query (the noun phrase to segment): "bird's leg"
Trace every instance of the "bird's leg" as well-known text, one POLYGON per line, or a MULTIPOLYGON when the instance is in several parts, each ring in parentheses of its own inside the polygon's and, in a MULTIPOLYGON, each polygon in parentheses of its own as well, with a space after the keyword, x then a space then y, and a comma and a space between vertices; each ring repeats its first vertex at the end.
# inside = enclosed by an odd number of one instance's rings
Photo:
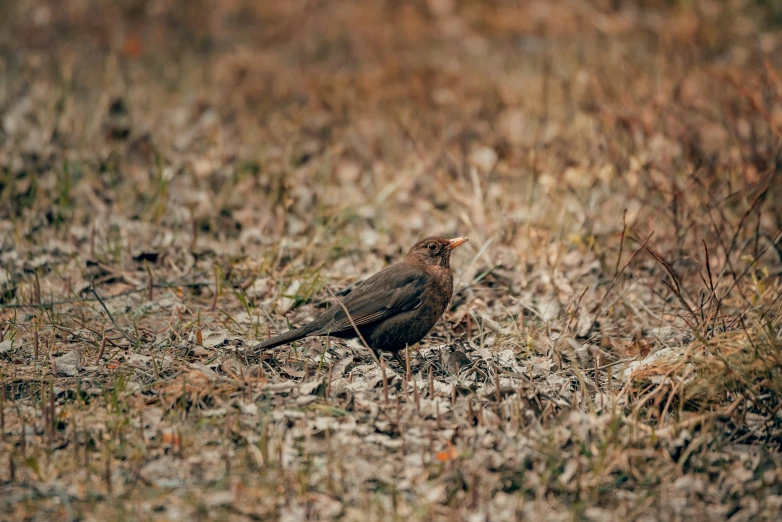
POLYGON ((401 351, 396 351, 395 353, 394 351, 394 356, 396 359, 400 364, 402 368, 403 372, 406 372, 406 363, 405 358, 401 355, 401 351))

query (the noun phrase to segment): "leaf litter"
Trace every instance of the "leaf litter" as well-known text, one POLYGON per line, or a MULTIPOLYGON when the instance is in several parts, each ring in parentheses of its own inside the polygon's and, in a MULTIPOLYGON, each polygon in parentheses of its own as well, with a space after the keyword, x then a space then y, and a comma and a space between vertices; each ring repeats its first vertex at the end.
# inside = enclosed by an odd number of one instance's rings
POLYGON ((14 519, 347 519, 584 520, 773 519, 782 507, 781 325, 780 160, 782 43, 772 4, 744 1, 674 7, 659 3, 619 6, 581 1, 509 3, 430 1, 420 6, 373 3, 200 3, 182 13, 174 0, 139 10, 102 1, 61 11, 33 0, 0 8, 12 22, 0 30, 4 78, 0 93, 0 433, 0 518, 14 519), (426 340, 410 350, 411 374, 389 359, 379 368, 359 344, 317 338, 260 355, 253 347, 272 334, 306 322, 366 277, 399 258, 411 243, 429 233, 469 235, 472 249, 453 259, 456 292, 447 313, 426 340))

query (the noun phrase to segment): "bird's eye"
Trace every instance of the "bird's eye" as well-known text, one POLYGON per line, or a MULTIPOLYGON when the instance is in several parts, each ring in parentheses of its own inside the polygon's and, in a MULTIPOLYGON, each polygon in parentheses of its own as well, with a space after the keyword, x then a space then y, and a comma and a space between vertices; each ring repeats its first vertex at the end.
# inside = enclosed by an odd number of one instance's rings
POLYGON ((434 243, 429 243, 427 247, 429 250, 433 252, 437 250, 437 245, 434 243))

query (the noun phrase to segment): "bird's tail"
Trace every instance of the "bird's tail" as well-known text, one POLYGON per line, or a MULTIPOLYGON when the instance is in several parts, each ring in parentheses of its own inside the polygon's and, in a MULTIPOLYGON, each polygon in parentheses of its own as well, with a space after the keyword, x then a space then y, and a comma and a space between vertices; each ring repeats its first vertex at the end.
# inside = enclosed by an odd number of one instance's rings
POLYGON ((263 351, 296 341, 305 337, 318 328, 311 324, 306 326, 286 332, 263 342, 254 348, 258 351, 263 351))

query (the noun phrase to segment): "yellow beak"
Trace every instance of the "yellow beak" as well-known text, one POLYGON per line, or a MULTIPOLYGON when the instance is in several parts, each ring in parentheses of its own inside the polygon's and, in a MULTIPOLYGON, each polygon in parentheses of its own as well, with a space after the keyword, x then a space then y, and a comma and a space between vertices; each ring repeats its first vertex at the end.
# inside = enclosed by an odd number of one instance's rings
POLYGON ((450 239, 448 244, 446 247, 447 250, 452 250, 470 240, 469 239, 468 237, 458 237, 456 238, 450 239))

